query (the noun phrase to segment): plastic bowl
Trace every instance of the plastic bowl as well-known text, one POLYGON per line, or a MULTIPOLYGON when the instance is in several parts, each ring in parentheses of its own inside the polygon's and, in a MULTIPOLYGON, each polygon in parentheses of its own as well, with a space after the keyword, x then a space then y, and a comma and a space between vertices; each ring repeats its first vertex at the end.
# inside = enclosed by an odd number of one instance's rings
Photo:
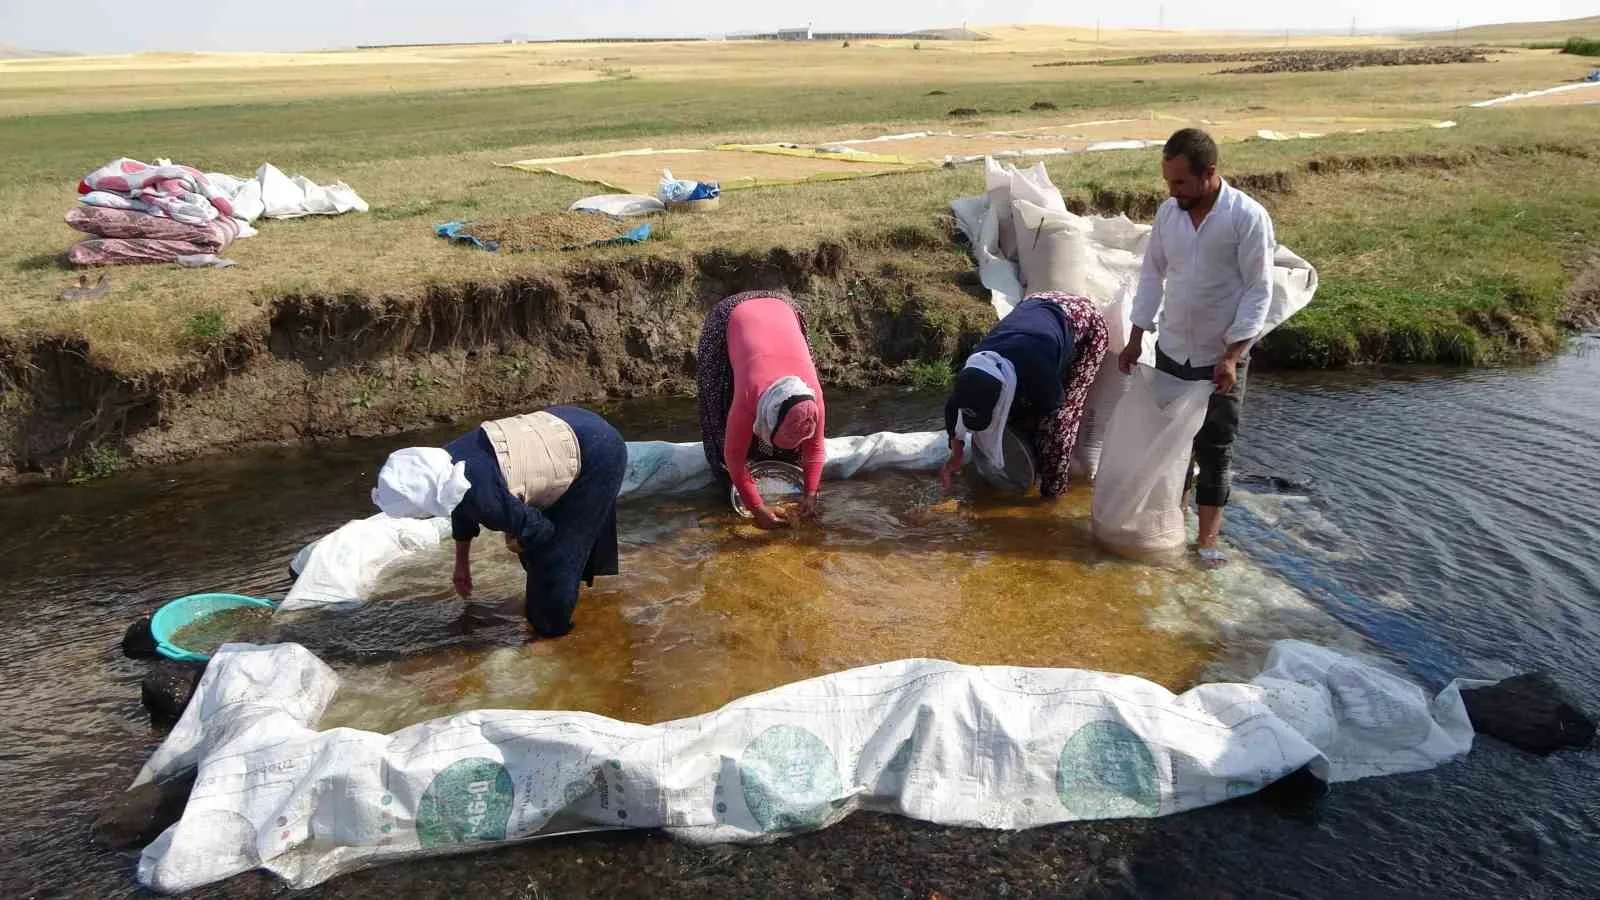
POLYGON ((171 642, 172 636, 185 627, 218 611, 248 606, 275 608, 271 601, 238 595, 211 593, 191 595, 175 599, 163 605, 151 618, 150 627, 159 654, 168 659, 180 662, 208 662, 210 655, 188 650, 171 642))
POLYGON ((1003 469, 994 468, 981 454, 974 453, 974 461, 979 474, 996 489, 1015 494, 1025 494, 1036 481, 1037 471, 1033 450, 1029 443, 1008 426, 1004 432, 1002 444, 1005 463, 1003 469))
MULTIPOLYGON (((804 475, 800 468, 791 464, 773 460, 765 460, 749 464, 749 472, 764 500, 768 504, 798 500, 804 494, 804 475)), ((743 518, 753 518, 753 514, 746 508, 736 488, 730 488, 731 503, 736 513, 743 518)))

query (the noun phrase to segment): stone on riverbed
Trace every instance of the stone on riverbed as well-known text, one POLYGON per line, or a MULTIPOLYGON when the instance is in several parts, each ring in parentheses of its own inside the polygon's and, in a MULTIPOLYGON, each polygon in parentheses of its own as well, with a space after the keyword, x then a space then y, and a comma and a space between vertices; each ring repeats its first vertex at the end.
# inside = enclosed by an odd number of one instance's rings
POLYGON ((1491 686, 1461 690, 1461 694, 1475 731, 1498 739, 1528 752, 1544 755, 1563 749, 1584 749, 1592 744, 1596 731, 1595 720, 1582 710, 1572 696, 1546 673, 1535 672, 1511 677, 1491 686))
POLYGON ((153 666, 141 683, 141 698, 144 706, 156 723, 169 725, 177 722, 195 691, 198 682, 206 667, 202 665, 164 661, 153 666))
POLYGON ((121 645, 124 655, 130 658, 143 659, 158 657, 157 646, 151 627, 151 618, 147 616, 141 618, 130 626, 125 633, 121 645))
POLYGON ((110 849, 123 850, 141 848, 150 843, 182 816, 197 775, 197 769, 191 769, 175 778, 147 783, 122 793, 94 824, 93 833, 97 842, 110 849))

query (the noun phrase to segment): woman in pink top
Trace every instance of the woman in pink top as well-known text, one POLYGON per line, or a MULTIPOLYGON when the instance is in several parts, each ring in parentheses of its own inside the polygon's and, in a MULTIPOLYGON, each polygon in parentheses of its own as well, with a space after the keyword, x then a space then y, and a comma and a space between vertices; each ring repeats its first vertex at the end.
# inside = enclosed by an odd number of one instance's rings
POLYGON ((801 466, 806 490, 800 513, 808 517, 815 513, 825 455, 823 397, 809 348, 803 315, 788 296, 776 291, 754 291, 725 298, 709 313, 702 331, 697 358, 699 411, 704 451, 713 471, 725 472, 760 527, 771 529, 789 524, 782 514, 767 508, 747 468, 751 460, 774 459, 801 466))

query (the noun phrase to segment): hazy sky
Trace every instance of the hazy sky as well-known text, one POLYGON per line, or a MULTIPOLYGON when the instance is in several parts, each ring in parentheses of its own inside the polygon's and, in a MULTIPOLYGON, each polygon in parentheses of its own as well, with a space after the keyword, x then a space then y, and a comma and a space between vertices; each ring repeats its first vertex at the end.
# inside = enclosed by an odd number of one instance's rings
POLYGON ((1336 0, 1308 3, 1285 0, 1214 0, 1210 3, 1127 0, 1097 4, 1041 0, 872 0, 820 0, 788 7, 737 0, 681 0, 676 4, 638 0, 480 0, 473 2, 418 0, 169 0, 158 3, 131 3, 126 0, 0 0, 0 44, 36 49, 81 51, 310 49, 394 42, 497 40, 512 34, 545 37, 698 35, 814 24, 818 30, 904 30, 969 23, 1038 23, 1153 27, 1163 18, 1167 26, 1263 30, 1328 28, 1348 29, 1353 18, 1361 29, 1483 24, 1492 22, 1574 18, 1600 13, 1600 0, 1336 0))

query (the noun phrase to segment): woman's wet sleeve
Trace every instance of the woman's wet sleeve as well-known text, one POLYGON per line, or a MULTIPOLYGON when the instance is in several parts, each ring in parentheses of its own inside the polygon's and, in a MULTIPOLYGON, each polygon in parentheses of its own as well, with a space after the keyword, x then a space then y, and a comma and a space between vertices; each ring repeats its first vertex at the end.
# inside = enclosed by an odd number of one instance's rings
POLYGON ((475 540, 479 535, 481 530, 478 521, 468 512, 469 502, 471 498, 470 494, 456 506, 451 515, 452 537, 458 542, 475 540))

